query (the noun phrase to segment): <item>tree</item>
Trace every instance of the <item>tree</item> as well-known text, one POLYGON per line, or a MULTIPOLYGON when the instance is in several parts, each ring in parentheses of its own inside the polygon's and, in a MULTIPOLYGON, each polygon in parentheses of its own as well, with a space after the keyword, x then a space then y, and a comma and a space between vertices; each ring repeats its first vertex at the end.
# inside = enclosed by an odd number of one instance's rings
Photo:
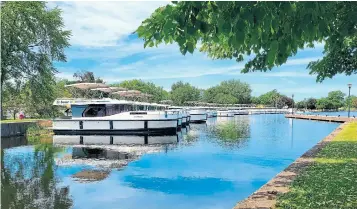
POLYGON ((347 109, 350 103, 350 107, 353 108, 354 108, 354 106, 353 101, 357 99, 357 97, 353 95, 350 95, 350 97, 347 96, 345 99, 344 103, 344 107, 347 109))
POLYGON ((316 103, 316 108, 319 109, 335 109, 335 110, 344 106, 345 102, 344 98, 345 96, 346 95, 342 92, 338 90, 339 91, 333 91, 329 92, 327 97, 318 99, 316 103))
POLYGON ((30 117, 46 118, 58 116, 60 114, 58 106, 53 106, 53 101, 57 98, 68 98, 72 96, 68 90, 65 86, 68 81, 66 80, 52 80, 51 75, 47 80, 42 78, 41 84, 37 85, 39 81, 33 82, 31 79, 25 82, 27 83, 17 82, 5 82, 2 94, 3 100, 3 105, 4 111, 11 114, 13 119, 15 119, 17 113, 21 111, 25 111, 25 116, 30 117))
POLYGON ((329 110, 332 109, 336 109, 333 103, 327 98, 320 98, 319 100, 318 98, 316 105, 317 109, 325 109, 329 110))
POLYGON ((5 82, 4 85, 2 93, 2 97, 3 101, 2 100, 3 106, 3 111, 11 114, 13 119, 16 119, 16 114, 20 112, 20 111, 24 109, 24 104, 23 106, 24 101, 25 101, 20 82, 13 83, 11 82, 5 82))
POLYGON ((314 47, 314 43, 324 41, 325 43, 324 57, 308 65, 311 74, 317 74, 317 81, 321 81, 326 78, 330 78, 338 73, 344 73, 350 75, 357 72, 357 35, 357 5, 353 2, 245 2, 238 1, 222 2, 207 1, 201 2, 192 2, 180 1, 157 9, 149 18, 143 21, 136 31, 140 37, 144 39, 144 47, 150 47, 157 46, 162 43, 178 43, 182 54, 193 53, 199 41, 201 46, 199 50, 207 53, 212 59, 234 59, 239 62, 244 60, 244 55, 255 55, 245 65, 243 72, 271 70, 275 66, 279 66, 285 63, 289 57, 293 56, 301 49, 308 47, 314 47))
POLYGON ((95 77, 93 72, 87 71, 76 71, 78 72, 74 73, 73 77, 76 78, 77 78, 77 82, 80 83, 84 82, 93 83, 104 83, 102 79, 98 77, 97 78, 95 77))
POLYGON ((45 2, 34 2, 1 2, 1 90, 3 90, 3 86, 6 81, 13 80, 20 81, 25 83, 31 80, 31 84, 43 88, 41 85, 43 81, 42 76, 46 81, 56 71, 53 65, 53 61, 67 61, 63 50, 69 46, 70 31, 64 30, 64 24, 61 16, 61 12, 59 8, 48 9, 45 2))
POLYGON ((171 92, 170 96, 172 101, 173 101, 174 105, 183 105, 186 103, 184 102, 192 101, 196 101, 200 100, 200 90, 197 88, 193 86, 188 83, 184 83, 181 81, 174 83, 171 87, 171 92))
POLYGON ((159 101, 168 99, 168 92, 163 89, 164 88, 160 86, 156 86, 154 83, 150 82, 146 82, 141 80, 136 79, 125 81, 124 81, 118 84, 114 84, 110 86, 115 86, 122 87, 126 88, 130 90, 138 90, 142 92, 142 93, 146 93, 152 95, 152 97, 148 99, 153 102, 159 102, 159 101))
POLYGON ((304 101, 300 101, 296 103, 296 108, 301 109, 305 109, 306 107, 306 102, 304 101))
POLYGON ((290 108, 292 107, 293 103, 294 102, 292 98, 288 97, 285 95, 280 94, 276 89, 273 90, 259 96, 257 99, 262 105, 271 106, 279 108, 283 108, 283 107, 287 106, 290 108))
POLYGON ((255 105, 261 104, 259 98, 254 96, 251 97, 251 103, 253 104, 257 104, 255 105))
POLYGON ((331 103, 333 107, 332 109, 336 109, 340 108, 344 106, 344 99, 345 95, 342 91, 338 90, 339 91, 332 91, 328 93, 328 97, 327 98, 331 103))
POLYGON ((218 93, 215 97, 215 102, 221 104, 236 104, 238 103, 238 99, 230 94, 218 93))
POLYGON ((317 101, 315 98, 309 98, 308 100, 307 98, 306 105, 307 109, 316 109, 316 105, 317 101))
POLYGON ((277 102, 277 100, 280 96, 280 95, 277 91, 276 89, 273 90, 259 96, 258 99, 260 102, 260 104, 270 106, 274 106, 274 108, 277 102))
POLYGON ((293 99, 284 95, 280 95, 279 97, 277 106, 281 108, 282 107, 288 106, 286 107, 290 108, 292 107, 294 102, 293 99))
MULTIPOLYGON (((206 102, 228 104, 223 102, 224 101, 229 101, 237 103, 244 104, 250 103, 251 97, 251 91, 252 91, 249 85, 249 84, 242 82, 239 80, 232 79, 230 80, 221 82, 219 85, 212 87, 208 89, 204 92, 204 99, 206 102), (225 97, 221 99, 219 96, 223 96, 225 97)), ((231 103, 229 104, 233 104, 235 103, 231 103)))
POLYGON ((357 108, 357 97, 353 97, 355 98, 351 98, 351 107, 356 108, 357 108))

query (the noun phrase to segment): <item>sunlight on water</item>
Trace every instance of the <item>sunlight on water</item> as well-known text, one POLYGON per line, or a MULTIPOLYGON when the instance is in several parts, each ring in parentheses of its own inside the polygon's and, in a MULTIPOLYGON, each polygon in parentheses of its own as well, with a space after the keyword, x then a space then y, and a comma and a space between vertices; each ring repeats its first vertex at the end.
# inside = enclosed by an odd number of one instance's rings
POLYGON ((106 142, 107 136, 84 136, 81 143, 80 136, 55 136, 52 143, 48 143, 49 140, 39 140, 46 143, 28 145, 26 138, 2 139, 2 207, 7 208, 85 208, 190 208, 231 208, 239 201, 245 198, 290 164, 298 157, 335 129, 339 124, 333 123, 287 119, 282 115, 243 115, 230 118, 210 118, 206 124, 194 124, 173 136, 124 136, 113 138, 113 146, 106 142))

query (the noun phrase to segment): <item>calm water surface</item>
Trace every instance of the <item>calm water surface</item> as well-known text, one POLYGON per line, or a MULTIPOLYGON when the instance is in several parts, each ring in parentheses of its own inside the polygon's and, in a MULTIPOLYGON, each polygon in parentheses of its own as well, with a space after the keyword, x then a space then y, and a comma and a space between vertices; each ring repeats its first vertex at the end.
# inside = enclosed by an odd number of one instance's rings
MULTIPOLYGON (((156 137, 149 137, 147 145, 80 145, 73 138, 74 145, 62 145, 59 141, 37 143, 33 146, 28 143, 37 139, 18 139, 11 142, 2 140, 2 208, 122 208, 126 209, 137 208, 149 209, 154 208, 231 208, 239 201, 245 198, 290 164, 298 157, 335 129, 340 124, 314 121, 285 119, 283 115, 253 115, 251 116, 237 116, 231 120, 227 118, 212 118, 205 124, 192 124, 189 129, 184 129, 178 136, 156 137)), ((136 142, 142 142, 140 138, 136 138, 136 142)))

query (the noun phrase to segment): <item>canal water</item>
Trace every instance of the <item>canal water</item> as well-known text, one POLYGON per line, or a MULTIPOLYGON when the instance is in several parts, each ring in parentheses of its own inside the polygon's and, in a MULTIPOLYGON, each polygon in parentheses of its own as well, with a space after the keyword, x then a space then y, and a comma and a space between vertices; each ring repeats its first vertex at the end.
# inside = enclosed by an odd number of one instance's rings
POLYGON ((101 136, 82 139, 79 143, 76 137, 56 139, 20 138, 8 140, 2 139, 1 177, 2 183, 2 208, 117 208, 130 209, 143 208, 147 209, 160 208, 184 209, 195 208, 231 208, 239 201, 247 197, 290 164, 297 158, 340 125, 335 123, 287 119, 282 115, 250 115, 231 118, 211 118, 204 124, 193 124, 179 132, 177 136, 124 136, 114 145, 100 145, 101 136), (128 141, 135 141, 135 144, 127 144, 128 141))

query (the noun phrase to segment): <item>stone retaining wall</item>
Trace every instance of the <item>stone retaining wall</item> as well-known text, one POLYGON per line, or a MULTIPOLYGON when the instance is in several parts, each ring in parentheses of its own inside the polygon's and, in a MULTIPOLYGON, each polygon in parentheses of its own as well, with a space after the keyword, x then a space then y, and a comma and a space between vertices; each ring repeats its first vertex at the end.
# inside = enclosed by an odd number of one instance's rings
POLYGON ((50 120, 40 120, 38 121, 20 122, 2 123, 1 124, 1 137, 21 136, 25 135, 27 130, 31 125, 35 125, 36 123, 43 127, 52 127, 52 121, 50 120))

